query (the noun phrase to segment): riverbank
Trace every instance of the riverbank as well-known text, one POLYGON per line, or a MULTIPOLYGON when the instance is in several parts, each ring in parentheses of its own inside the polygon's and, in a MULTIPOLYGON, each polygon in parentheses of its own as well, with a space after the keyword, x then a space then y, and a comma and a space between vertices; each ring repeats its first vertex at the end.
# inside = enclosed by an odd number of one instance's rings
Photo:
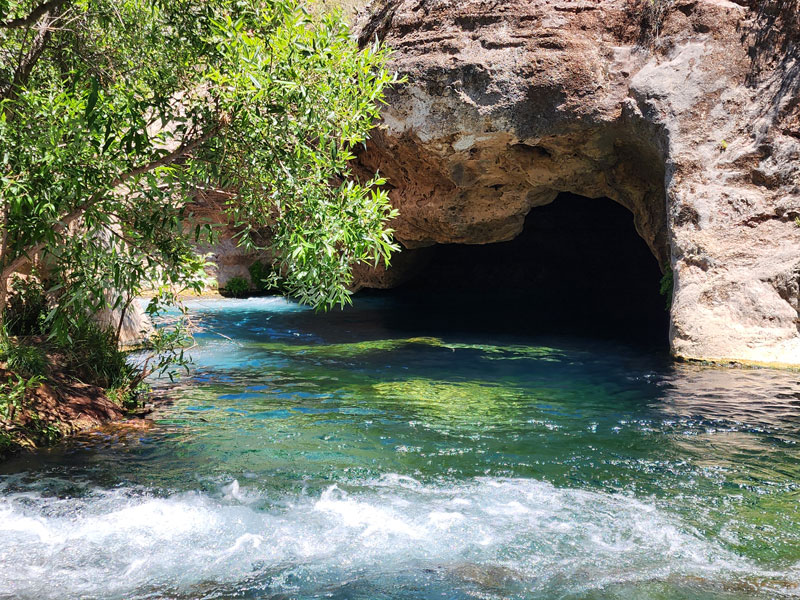
MULTIPOLYGON (((50 445, 68 435, 96 427, 107 422, 123 418, 125 413, 122 407, 111 401, 102 388, 62 377, 34 383, 24 390, 22 394, 8 402, 14 409, 0 419, 0 460, 23 449, 31 449, 50 445)), ((0 379, 13 390, 17 376, 6 369, 0 369, 0 379)))
POLYGON ((69 357, 43 343, 34 344, 29 340, 15 345, 14 355, 7 352, 0 364, 0 461, 21 451, 51 446, 66 437, 111 423, 117 423, 132 419, 140 421, 146 412, 142 408, 143 388, 132 389, 125 376, 129 374, 129 366, 115 365, 119 373, 102 372, 102 366, 96 361, 88 365, 77 364, 69 357))
MULTIPOLYGON (((65 438, 81 433, 121 426, 139 428, 149 426, 148 414, 152 411, 148 386, 134 384, 138 379, 137 369, 127 362, 128 353, 141 347, 141 343, 117 346, 101 329, 92 328, 77 335, 87 339, 76 340, 70 349, 52 346, 42 335, 11 337, 0 339, 0 462, 19 452, 52 446, 65 438)), ((180 295, 185 300, 222 300, 224 296, 215 290, 208 290, 201 294, 187 293, 180 295)))

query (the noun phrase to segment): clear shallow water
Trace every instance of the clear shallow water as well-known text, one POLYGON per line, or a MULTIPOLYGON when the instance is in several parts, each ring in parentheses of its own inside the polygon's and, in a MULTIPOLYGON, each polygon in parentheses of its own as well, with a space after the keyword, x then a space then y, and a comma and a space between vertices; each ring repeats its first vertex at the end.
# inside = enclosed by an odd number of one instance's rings
POLYGON ((159 410, 153 429, 96 434, 0 466, 0 598, 558 598, 581 599, 622 598, 800 598, 800 384, 797 373, 757 370, 725 370, 673 364, 659 351, 598 341, 465 333, 475 315, 443 312, 440 332, 399 299, 364 298, 343 314, 319 315, 278 299, 199 301, 191 306, 203 328, 194 351, 195 369, 176 386, 164 386, 174 403, 159 410))

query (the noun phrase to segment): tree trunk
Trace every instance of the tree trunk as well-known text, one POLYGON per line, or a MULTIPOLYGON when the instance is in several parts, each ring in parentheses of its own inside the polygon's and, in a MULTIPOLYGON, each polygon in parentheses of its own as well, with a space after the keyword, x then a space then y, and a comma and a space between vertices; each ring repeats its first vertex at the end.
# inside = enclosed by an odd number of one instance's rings
POLYGON ((7 259, 9 240, 8 232, 9 216, 9 202, 3 199, 2 222, 2 233, 0 239, 0 331, 5 326, 5 313, 8 295, 8 277, 5 271, 5 267, 7 259))

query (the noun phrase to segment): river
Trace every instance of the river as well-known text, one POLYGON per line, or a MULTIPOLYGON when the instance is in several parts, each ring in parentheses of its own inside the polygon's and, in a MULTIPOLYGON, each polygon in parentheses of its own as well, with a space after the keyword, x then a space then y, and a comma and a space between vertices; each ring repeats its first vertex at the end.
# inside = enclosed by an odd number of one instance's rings
POLYGON ((320 314, 278 298, 191 301, 190 309, 200 327, 191 372, 175 383, 155 381, 156 391, 172 400, 157 410, 153 428, 112 430, 84 435, 51 449, 16 457, 0 466, 0 598, 39 599, 271 598, 398 599, 719 599, 800 597, 800 381, 797 373, 754 369, 725 369, 672 363, 663 349, 625 342, 478 330, 457 312, 417 320, 419 308, 390 297, 364 297, 344 312, 320 314))

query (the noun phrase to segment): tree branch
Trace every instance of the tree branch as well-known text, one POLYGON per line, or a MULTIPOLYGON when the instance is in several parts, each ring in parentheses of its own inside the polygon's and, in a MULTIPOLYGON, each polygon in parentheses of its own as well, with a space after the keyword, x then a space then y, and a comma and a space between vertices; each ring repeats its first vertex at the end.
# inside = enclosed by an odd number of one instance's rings
POLYGON ((0 22, 0 29, 7 29, 27 27, 37 22, 45 13, 58 8, 71 0, 50 0, 35 8, 29 15, 4 22, 0 22))
POLYGON ((123 326, 127 311, 134 299, 134 297, 132 296, 128 298, 128 299, 121 312, 120 319, 116 330, 115 339, 117 346, 119 346, 122 328, 123 326))
MULTIPOLYGON (((124 184, 134 178, 162 166, 174 163, 187 155, 218 133, 224 122, 221 118, 217 125, 211 127, 208 131, 197 137, 182 143, 179 147, 160 158, 140 166, 120 175, 109 184, 108 189, 112 190, 124 184)), ((53 233, 57 235, 66 231, 72 224, 78 220, 92 207, 103 201, 106 190, 93 195, 84 203, 62 217, 53 228, 53 233)), ((32 258, 46 248, 47 242, 40 242, 27 248, 18 256, 2 269, 0 273, 0 278, 5 281, 23 266, 31 262, 32 258)))
MULTIPOLYGON (((26 85, 35 65, 42 54, 51 36, 52 25, 59 18, 60 8, 67 0, 55 0, 40 6, 32 14, 37 13, 36 18, 31 23, 38 22, 35 35, 29 50, 21 58, 12 80, 4 90, 0 90, 0 99, 9 99, 13 101, 18 96, 18 91, 26 85), (39 17, 44 17, 39 23, 39 17), (43 8, 42 12, 37 12, 43 8)), ((8 116, 13 119, 14 113, 13 102, 10 102, 8 110, 8 116)))
POLYGON ((168 269, 169 265, 164 261, 150 252, 140 245, 134 242, 119 232, 114 229, 113 225, 104 225, 104 229, 112 235, 124 243, 144 256, 151 259, 154 262, 163 268, 168 269))

